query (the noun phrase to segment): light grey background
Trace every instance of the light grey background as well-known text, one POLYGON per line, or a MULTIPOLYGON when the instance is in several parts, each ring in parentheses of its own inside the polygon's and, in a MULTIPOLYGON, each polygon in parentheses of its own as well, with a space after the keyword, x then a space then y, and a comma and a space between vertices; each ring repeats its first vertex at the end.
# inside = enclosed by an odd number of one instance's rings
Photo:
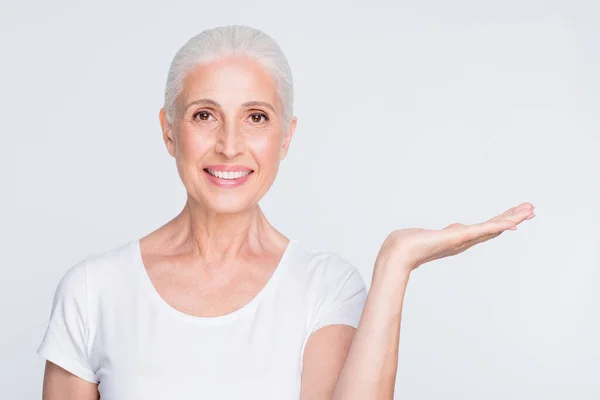
POLYGON ((391 230, 409 227, 441 228, 453 222, 476 223, 527 200, 536 205, 536 218, 458 256, 428 263, 413 273, 404 304, 396 393, 398 399, 596 399, 600 397, 600 255, 600 150, 599 7, 596 1, 472 1, 370 2, 200 1, 2 2, 0 11, 2 151, 2 242, 0 392, 3 399, 40 399, 43 362, 35 353, 45 329, 56 284, 67 269, 90 253, 100 252, 146 234, 172 218, 182 207, 186 197, 174 164, 163 146, 158 120, 168 66, 176 50, 192 35, 216 25, 239 23, 256 26, 274 37, 286 52, 295 76, 298 129, 274 186, 261 203, 268 218, 287 235, 312 248, 337 252, 358 266, 368 284, 379 245, 391 230))

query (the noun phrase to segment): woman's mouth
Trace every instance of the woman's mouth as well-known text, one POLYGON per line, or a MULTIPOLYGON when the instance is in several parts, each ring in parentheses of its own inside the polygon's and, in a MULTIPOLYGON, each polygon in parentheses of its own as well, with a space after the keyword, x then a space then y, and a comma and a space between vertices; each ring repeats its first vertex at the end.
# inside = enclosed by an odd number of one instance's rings
POLYGON ((231 180, 238 179, 247 175, 253 172, 253 170, 239 171, 222 171, 214 170, 207 168, 203 169, 213 176, 222 179, 231 180))
POLYGON ((238 187, 244 184, 254 172, 254 170, 225 171, 208 168, 204 168, 203 170, 209 181, 213 184, 218 187, 225 188, 231 188, 238 187))

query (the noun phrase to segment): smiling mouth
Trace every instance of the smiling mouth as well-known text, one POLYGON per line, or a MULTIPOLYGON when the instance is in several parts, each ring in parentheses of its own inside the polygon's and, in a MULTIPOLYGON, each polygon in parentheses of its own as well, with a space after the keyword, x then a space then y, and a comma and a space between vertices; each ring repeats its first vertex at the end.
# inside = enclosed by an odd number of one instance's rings
POLYGON ((238 171, 222 171, 214 170, 207 168, 202 169, 209 174, 220 179, 229 180, 234 180, 242 178, 254 172, 254 170, 238 171))

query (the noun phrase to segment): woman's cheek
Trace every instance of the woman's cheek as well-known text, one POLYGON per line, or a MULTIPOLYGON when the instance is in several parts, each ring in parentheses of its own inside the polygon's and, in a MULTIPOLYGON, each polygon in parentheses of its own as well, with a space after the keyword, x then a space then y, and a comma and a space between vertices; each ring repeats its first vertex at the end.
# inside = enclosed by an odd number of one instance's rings
POLYGON ((256 161, 260 163, 265 163, 269 164, 277 161, 279 157, 279 148, 281 144, 279 138, 274 135, 264 135, 257 137, 253 138, 250 145, 251 145, 254 154, 256 154, 257 158, 260 158, 256 161))
POLYGON ((200 156, 206 152, 206 146, 210 144, 209 136, 206 132, 198 131, 184 131, 180 133, 180 138, 179 149, 182 157, 187 160, 196 161, 200 156))

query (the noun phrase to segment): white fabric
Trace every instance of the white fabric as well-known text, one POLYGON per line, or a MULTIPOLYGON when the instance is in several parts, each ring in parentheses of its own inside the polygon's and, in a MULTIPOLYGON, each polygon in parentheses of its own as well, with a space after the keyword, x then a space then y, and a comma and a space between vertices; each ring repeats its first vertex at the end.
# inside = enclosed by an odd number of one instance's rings
POLYGON ((332 324, 344 324, 357 327, 367 295, 364 281, 355 267, 335 253, 311 250, 291 240, 278 266, 265 287, 245 306, 229 314, 218 317, 196 317, 178 311, 163 300, 155 289, 144 268, 140 253, 139 240, 134 240, 103 253, 88 256, 65 273, 57 287, 47 330, 38 349, 38 354, 85 380, 98 383, 102 400, 229 399, 299 399, 303 352, 309 335, 321 327, 332 324))

